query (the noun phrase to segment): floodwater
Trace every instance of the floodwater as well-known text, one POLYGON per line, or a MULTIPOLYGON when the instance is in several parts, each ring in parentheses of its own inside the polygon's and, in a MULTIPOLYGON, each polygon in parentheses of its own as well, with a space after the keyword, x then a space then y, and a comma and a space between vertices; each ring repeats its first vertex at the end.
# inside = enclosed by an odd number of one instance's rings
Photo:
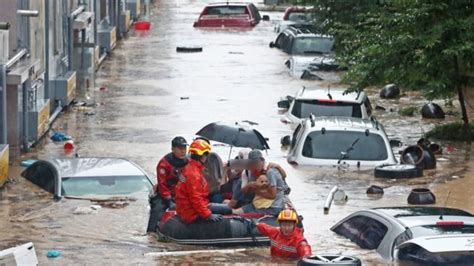
MULTIPOLYGON (((204 1, 183 0, 171 1, 158 0, 150 18, 153 25, 149 32, 143 33, 131 31, 127 39, 119 44, 97 73, 97 88, 84 93, 86 100, 96 102, 95 115, 85 115, 84 110, 71 108, 56 121, 54 128, 65 132, 74 137, 77 153, 81 156, 110 156, 123 157, 134 160, 154 177, 156 162, 170 150, 170 140, 177 135, 183 135, 189 141, 200 128, 210 122, 251 120, 258 123, 257 129, 269 139, 268 159, 284 166, 289 175, 287 180, 292 189, 290 197, 298 210, 304 217, 305 233, 315 253, 356 255, 369 265, 389 264, 372 251, 361 250, 347 240, 340 238, 329 230, 332 225, 354 211, 367 208, 394 205, 405 206, 409 191, 415 187, 429 187, 437 196, 437 205, 463 208, 474 213, 474 182, 471 157, 474 148, 464 143, 441 143, 445 149, 436 170, 426 171, 423 178, 408 180, 376 180, 371 171, 347 171, 334 168, 292 167, 286 162, 285 151, 280 148, 280 137, 291 134, 290 127, 281 123, 276 104, 281 96, 291 95, 302 86, 326 88, 329 84, 336 85, 334 81, 302 81, 289 75, 284 63, 288 56, 267 46, 275 37, 273 26, 283 15, 277 12, 261 12, 270 15, 272 22, 262 22, 252 30, 211 30, 195 29, 191 26, 204 5, 204 1), (328 193, 335 184, 345 190, 349 200, 345 205, 333 205, 328 215, 323 214, 323 204, 328 193), (372 183, 386 187, 384 196, 380 199, 369 198, 364 192, 372 183), (176 53, 176 46, 203 46, 203 53, 176 53), (446 203, 448 191, 451 195, 446 203)), ((85 264, 222 263, 286 263, 270 259, 268 248, 254 248, 228 255, 208 253, 187 256, 157 257, 154 252, 209 248, 176 245, 158 242, 155 236, 145 234, 148 215, 148 205, 145 194, 122 209, 101 208, 96 214, 73 215, 73 210, 79 206, 90 206, 91 202, 84 200, 63 200, 53 203, 52 196, 21 178, 18 160, 10 172, 14 181, 1 191, 0 204, 0 249, 30 241, 34 243, 41 264, 85 264), (49 249, 61 250, 61 257, 49 260, 45 255, 49 249)), ((391 137, 401 139, 405 145, 414 144, 421 135, 433 127, 436 122, 423 120, 418 116, 408 118, 399 116, 396 111, 402 106, 411 105, 421 106, 424 101, 418 94, 408 93, 399 100, 379 100, 376 88, 368 91, 373 105, 380 105, 393 110, 374 113, 391 137)), ((20 159, 70 156, 64 153, 61 145, 46 139, 34 150, 20 159)), ((230 148, 216 145, 215 150, 225 159, 228 155, 230 148)), ((448 116, 445 122, 456 120, 454 116, 448 116)), ((335 73, 329 80, 339 79, 335 73)))

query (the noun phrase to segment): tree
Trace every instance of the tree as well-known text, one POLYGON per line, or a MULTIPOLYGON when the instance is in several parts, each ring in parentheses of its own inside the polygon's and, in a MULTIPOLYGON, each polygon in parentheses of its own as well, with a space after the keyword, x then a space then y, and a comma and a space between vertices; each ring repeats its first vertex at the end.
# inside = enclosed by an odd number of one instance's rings
POLYGON ((348 1, 330 0, 309 0, 305 2, 315 6, 324 22, 319 25, 323 33, 335 35, 337 41, 336 50, 340 63, 349 68, 342 80, 351 84, 351 89, 361 89, 368 86, 396 83, 405 88, 422 91, 428 99, 458 97, 465 129, 470 127, 462 89, 468 81, 462 77, 461 70, 474 69, 474 1, 464 0, 381 0, 377 1, 363 0, 348 1))

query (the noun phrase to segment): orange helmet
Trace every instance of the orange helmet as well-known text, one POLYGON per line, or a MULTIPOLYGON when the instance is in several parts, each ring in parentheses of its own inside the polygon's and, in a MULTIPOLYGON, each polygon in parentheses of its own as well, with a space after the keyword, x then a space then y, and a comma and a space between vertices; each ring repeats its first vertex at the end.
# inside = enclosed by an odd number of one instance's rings
POLYGON ((205 153, 209 153, 211 150, 211 146, 209 142, 205 140, 201 139, 195 139, 191 144, 189 148, 189 152, 200 156, 204 155, 205 153))
POLYGON ((297 213, 293 210, 289 209, 285 209, 281 211, 278 216, 278 222, 281 222, 286 221, 298 223, 298 218, 297 213))

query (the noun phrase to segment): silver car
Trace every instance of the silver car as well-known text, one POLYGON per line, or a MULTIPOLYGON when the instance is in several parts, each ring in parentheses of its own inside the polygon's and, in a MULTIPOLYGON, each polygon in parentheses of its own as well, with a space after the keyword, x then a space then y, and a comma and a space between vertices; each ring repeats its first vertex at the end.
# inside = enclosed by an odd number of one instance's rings
POLYGON ((346 117, 316 117, 312 116, 299 124, 290 140, 290 147, 287 159, 290 164, 297 165, 332 166, 342 166, 340 167, 356 166, 362 168, 372 168, 384 164, 397 164, 389 141, 382 125, 375 120, 346 117))
POLYGON ((374 250, 387 260, 395 260, 408 261, 428 265, 439 264, 474 265, 474 215, 459 209, 432 207, 385 207, 358 211, 343 219, 331 228, 335 233, 349 239, 363 249, 374 250))
POLYGON ((331 88, 327 89, 323 88, 309 88, 303 87, 302 89, 298 90, 294 96, 287 96, 286 99, 278 102, 278 107, 287 110, 281 120, 282 122, 290 124, 299 124, 303 119, 308 118, 311 113, 316 117, 321 116, 340 116, 353 117, 367 119, 371 117, 372 113, 372 106, 366 92, 362 91, 358 92, 346 92, 346 88, 331 88))
POLYGON ((40 160, 34 163, 23 172, 22 176, 43 189, 53 194, 55 198, 60 198, 64 196, 72 196, 76 197, 85 196, 116 196, 140 193, 146 198, 151 191, 154 184, 145 172, 139 166, 132 162, 121 158, 58 158, 49 160, 40 160))

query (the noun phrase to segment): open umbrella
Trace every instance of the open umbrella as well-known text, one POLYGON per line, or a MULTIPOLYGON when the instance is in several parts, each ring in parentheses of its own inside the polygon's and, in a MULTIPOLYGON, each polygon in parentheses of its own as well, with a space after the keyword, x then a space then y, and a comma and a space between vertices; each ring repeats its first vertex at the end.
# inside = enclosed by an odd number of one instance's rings
POLYGON ((256 130, 252 128, 241 125, 237 122, 232 124, 230 123, 215 122, 207 125, 195 134, 212 140, 231 145, 233 147, 246 147, 254 149, 265 150, 270 148, 266 140, 261 133, 256 130))

